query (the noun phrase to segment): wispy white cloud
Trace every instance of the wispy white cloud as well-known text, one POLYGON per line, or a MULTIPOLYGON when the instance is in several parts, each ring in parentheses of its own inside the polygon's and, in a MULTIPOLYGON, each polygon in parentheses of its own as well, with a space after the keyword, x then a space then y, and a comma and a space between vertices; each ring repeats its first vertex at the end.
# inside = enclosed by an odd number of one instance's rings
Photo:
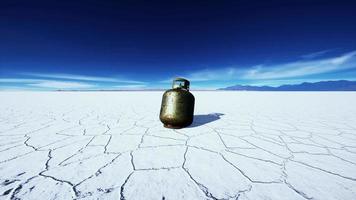
POLYGON ((2 78, 1 80, 0 78, 0 83, 4 83, 3 86, 5 88, 17 88, 29 89, 32 87, 44 88, 57 89, 75 89, 88 88, 95 87, 96 85, 83 82, 63 81, 52 80, 44 79, 29 79, 23 78, 25 79, 17 78, 2 78), (8 85, 5 84, 18 84, 22 85, 22 87, 18 86, 8 85))
POLYGON ((0 83, 33 83, 41 81, 44 81, 41 79, 29 79, 13 78, 0 78, 0 83))
POLYGON ((48 80, 44 81, 40 81, 36 83, 31 83, 26 85, 30 86, 43 88, 58 89, 74 89, 91 88, 96 86, 92 84, 90 84, 79 82, 75 82, 61 81, 57 81, 48 80))
POLYGON ((221 80, 229 80, 236 79, 244 73, 244 70, 233 68, 224 68, 222 69, 206 69, 199 71, 194 72, 186 76, 187 78, 188 79, 192 81, 202 81, 221 80))
POLYGON ((339 71, 356 67, 356 51, 355 51, 336 57, 316 60, 310 61, 299 61, 283 64, 272 66, 264 66, 262 65, 251 69, 246 71, 241 78, 246 79, 268 79, 283 78, 300 77, 310 75, 321 74, 331 72, 339 71))
POLYGON ((301 60, 293 62, 285 63, 274 65, 263 65, 263 64, 251 67, 245 68, 233 68, 211 69, 206 69, 198 71, 191 73, 186 76, 189 80, 196 81, 208 81, 217 80, 221 81, 234 80, 251 80, 291 78, 295 78, 319 74, 323 74, 331 72, 335 72, 348 69, 356 68, 356 51, 354 51, 335 57, 327 58, 323 59, 309 60, 301 60))
POLYGON ((131 80, 122 78, 106 77, 94 76, 78 75, 72 74, 56 74, 36 73, 22 73, 22 75, 33 77, 47 78, 60 79, 74 80, 83 81, 102 82, 108 82, 125 83, 138 84, 143 83, 145 82, 135 80, 131 80))
POLYGON ((306 54, 301 56, 302 58, 309 59, 313 59, 324 55, 334 50, 335 49, 329 49, 327 50, 319 51, 306 54))
POLYGON ((2 83, 2 88, 11 88, 16 87, 26 89, 36 88, 49 89, 75 89, 100 88, 108 88, 112 87, 114 88, 131 89, 129 88, 136 89, 141 89, 146 88, 146 84, 142 82, 138 81, 118 81, 118 79, 114 79, 102 77, 92 77, 77 75, 51 75, 38 75, 42 77, 37 79, 36 77, 26 78, 0 78, 0 83, 2 83), (116 85, 120 83, 122 85, 116 85))

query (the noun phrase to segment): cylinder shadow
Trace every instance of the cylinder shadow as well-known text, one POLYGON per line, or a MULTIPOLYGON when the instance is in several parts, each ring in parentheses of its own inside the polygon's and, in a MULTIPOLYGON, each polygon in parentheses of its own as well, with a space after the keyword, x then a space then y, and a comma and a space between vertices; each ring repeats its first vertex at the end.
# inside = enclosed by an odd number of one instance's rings
POLYGON ((199 115, 194 115, 194 118, 193 123, 187 128, 191 128, 201 126, 220 119, 220 116, 225 115, 221 113, 209 113, 211 114, 199 115))

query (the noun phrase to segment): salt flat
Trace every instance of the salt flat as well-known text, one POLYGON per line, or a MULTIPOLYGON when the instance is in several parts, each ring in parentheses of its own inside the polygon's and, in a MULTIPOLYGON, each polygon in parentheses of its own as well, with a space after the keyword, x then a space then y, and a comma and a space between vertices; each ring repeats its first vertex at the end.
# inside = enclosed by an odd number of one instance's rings
POLYGON ((192 92, 196 98, 195 121, 191 127, 175 130, 164 128, 158 118, 162 92, 0 92, 0 199, 167 199, 277 199, 318 199, 322 200, 335 199, 351 200, 356 198, 356 92, 217 92, 192 92))

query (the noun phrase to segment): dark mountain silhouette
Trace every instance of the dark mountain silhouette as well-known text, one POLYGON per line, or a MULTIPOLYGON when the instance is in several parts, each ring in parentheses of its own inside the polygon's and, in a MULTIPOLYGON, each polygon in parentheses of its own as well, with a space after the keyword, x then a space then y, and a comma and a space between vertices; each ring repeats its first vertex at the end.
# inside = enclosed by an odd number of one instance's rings
POLYGON ((238 85, 217 89, 220 90, 229 90, 250 91, 356 91, 356 81, 338 80, 340 81, 324 81, 312 83, 308 82, 300 83, 302 84, 288 85, 282 85, 277 87, 265 86, 256 86, 242 85, 238 85))

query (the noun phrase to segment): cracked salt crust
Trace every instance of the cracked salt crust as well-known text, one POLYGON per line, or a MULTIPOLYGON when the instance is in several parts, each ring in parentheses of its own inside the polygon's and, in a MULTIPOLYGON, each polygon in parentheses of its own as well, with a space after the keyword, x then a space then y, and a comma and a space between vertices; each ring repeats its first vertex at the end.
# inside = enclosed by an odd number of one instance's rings
POLYGON ((356 93, 348 92, 218 92, 194 92, 196 103, 195 114, 200 116, 191 127, 175 130, 164 128, 158 118, 162 92, 0 92, 0 199, 172 199, 240 199, 244 200, 269 199, 277 200, 292 199, 348 200, 356 197, 356 106, 353 106, 356 98, 356 93))

